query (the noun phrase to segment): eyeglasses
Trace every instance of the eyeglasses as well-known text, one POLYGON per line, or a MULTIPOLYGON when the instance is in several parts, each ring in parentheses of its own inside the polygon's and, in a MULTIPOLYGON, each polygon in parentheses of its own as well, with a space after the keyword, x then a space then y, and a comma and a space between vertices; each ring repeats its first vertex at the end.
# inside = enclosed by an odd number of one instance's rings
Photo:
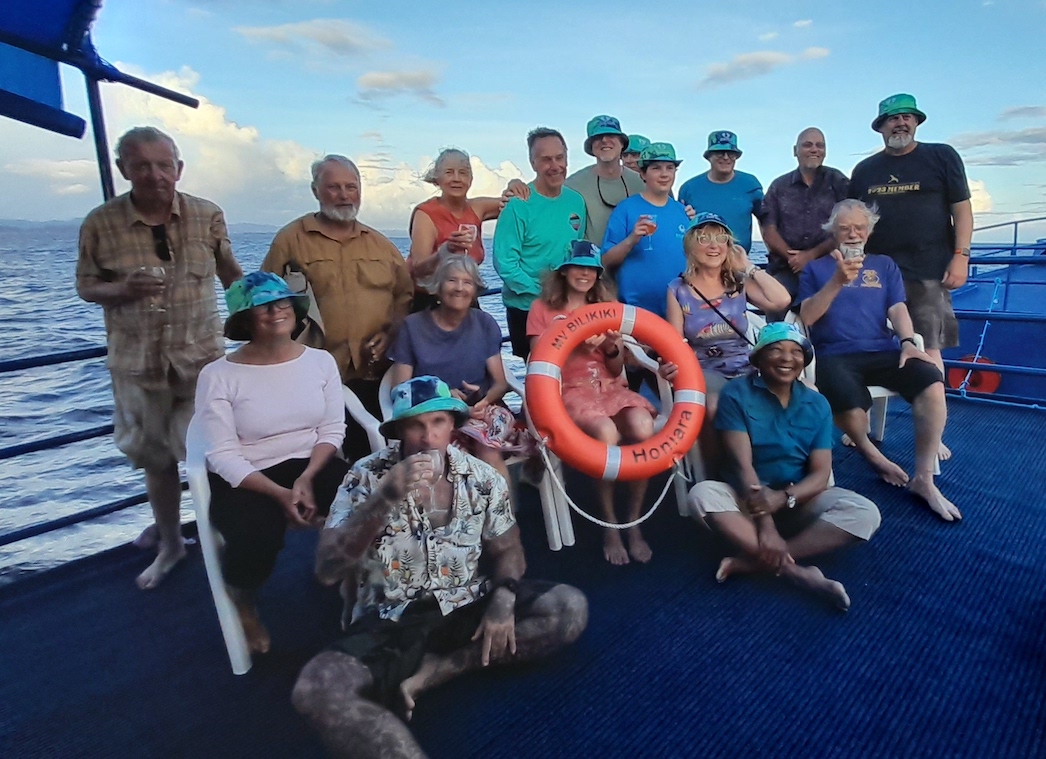
POLYGON ((150 226, 154 244, 154 250, 157 257, 164 261, 172 261, 172 253, 167 234, 165 225, 150 226))
POLYGON ((696 241, 700 244, 707 245, 713 243, 713 242, 724 245, 730 242, 730 235, 723 233, 714 234, 702 233, 696 236, 696 241))
POLYGON ((282 311, 292 307, 292 301, 288 298, 284 298, 261 305, 252 306, 252 311, 260 314, 273 311, 282 311))

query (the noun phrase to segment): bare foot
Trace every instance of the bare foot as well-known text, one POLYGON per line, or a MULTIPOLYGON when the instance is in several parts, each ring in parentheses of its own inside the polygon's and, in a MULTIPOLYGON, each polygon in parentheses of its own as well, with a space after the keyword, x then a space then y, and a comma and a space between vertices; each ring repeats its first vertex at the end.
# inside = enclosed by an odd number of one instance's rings
POLYGON ((932 476, 918 475, 908 483, 908 491, 918 496, 925 501, 929 508, 942 519, 949 522, 961 520, 962 516, 957 507, 949 500, 943 496, 933 481, 932 476))
POLYGON ((861 451, 866 459, 882 480, 897 487, 902 487, 909 482, 909 478, 904 469, 884 456, 878 449, 872 446, 869 451, 861 451))
POLYGON ((637 525, 628 531, 628 553, 633 560, 642 563, 646 563, 650 561, 652 557, 652 551, 650 547, 643 537, 637 525))
POLYGON ((166 547, 162 547, 153 563, 137 577, 136 583, 140 590, 149 590, 156 588, 179 561, 185 557, 186 553, 184 546, 180 541, 176 549, 170 549, 166 547))
POLYGON ((783 566, 781 574, 798 586, 811 592, 825 599, 843 611, 848 610, 851 602, 849 597, 841 583, 829 579, 824 576, 820 569, 815 566, 804 566, 797 564, 790 564, 783 566))
POLYGON ((145 528, 132 542, 133 545, 141 550, 146 550, 156 548, 159 542, 158 531, 156 524, 154 523, 145 528))
POLYGON ((416 699, 424 690, 428 679, 435 671, 438 660, 436 656, 426 653, 418 670, 415 674, 403 681, 400 686, 400 691, 404 701, 404 722, 410 722, 416 703, 416 699))
POLYGON ((943 440, 939 445, 938 452, 937 456, 940 461, 946 461, 950 459, 952 455, 952 452, 948 446, 943 443, 943 440))
POLYGON ((722 560, 715 577, 718 583, 723 583, 731 576, 737 574, 748 574, 753 573, 759 570, 760 566, 758 562, 742 555, 741 556, 727 557, 722 560))
POLYGON ((604 555, 606 560, 613 565, 623 565, 628 564, 630 560, 621 538, 620 531, 607 527, 604 539, 604 555))

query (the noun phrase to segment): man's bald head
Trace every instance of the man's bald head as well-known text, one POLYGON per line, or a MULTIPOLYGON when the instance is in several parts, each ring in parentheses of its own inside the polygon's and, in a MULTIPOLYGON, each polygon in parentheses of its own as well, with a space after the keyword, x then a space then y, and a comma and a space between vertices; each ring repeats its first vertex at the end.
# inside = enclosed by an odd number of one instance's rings
POLYGON ((798 160, 800 171, 815 171, 823 164, 826 153, 825 137, 820 129, 813 127, 805 128, 798 136, 792 152, 798 160))

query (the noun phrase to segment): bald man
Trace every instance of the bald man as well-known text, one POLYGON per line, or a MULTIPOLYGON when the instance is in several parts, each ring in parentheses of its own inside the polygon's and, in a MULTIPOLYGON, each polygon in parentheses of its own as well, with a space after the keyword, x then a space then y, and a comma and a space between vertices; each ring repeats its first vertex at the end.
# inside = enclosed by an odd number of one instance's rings
MULTIPOLYGON (((849 180, 841 171, 823 165, 826 153, 825 137, 822 131, 811 126, 798 135, 793 151, 798 163, 798 168, 772 181, 763 200, 761 229, 764 242, 768 249, 768 272, 785 286, 794 299, 798 290, 799 274, 808 263, 829 253, 834 247, 832 236, 822 228, 836 203, 848 196, 849 180)), ((784 312, 767 315, 774 321, 782 319, 784 312)))

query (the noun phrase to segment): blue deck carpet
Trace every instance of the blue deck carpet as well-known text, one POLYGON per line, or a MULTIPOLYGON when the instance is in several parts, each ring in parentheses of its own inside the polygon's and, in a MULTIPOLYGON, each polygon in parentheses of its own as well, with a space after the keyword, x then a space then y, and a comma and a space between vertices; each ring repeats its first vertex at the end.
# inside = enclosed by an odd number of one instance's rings
MULTIPOLYGON (((566 581, 583 588, 591 604, 590 626, 575 647, 547 662, 469 675, 433 691, 420 700, 412 729, 432 757, 1022 757, 1046 757, 1046 453, 1042 444, 1043 413, 952 401, 947 440, 955 453, 939 482, 967 517, 961 524, 942 524, 907 494, 878 481, 855 452, 837 446, 834 465, 838 484, 864 493, 880 504, 884 525, 871 542, 817 562, 827 575, 844 583, 854 603, 849 613, 837 612, 774 577, 736 578, 718 586, 713 574, 724 549, 706 530, 678 516, 670 499, 652 519, 647 534, 655 553, 651 565, 610 568, 602 559, 598 529, 576 523, 579 544, 558 553, 548 551, 534 496, 525 499, 521 516, 531 576, 566 581)), ((120 549, 0 590, 0 757, 310 757, 323 752, 289 704, 289 691, 299 668, 338 633, 339 599, 310 579, 314 534, 295 533, 259 601, 273 636, 273 652, 240 679, 230 673, 198 553, 155 593, 139 593, 131 581, 148 559, 132 549, 120 549)), ((884 452, 911 468, 912 426, 903 402, 892 406, 884 452)), ((575 477, 571 489, 583 500, 588 489, 575 477)))

